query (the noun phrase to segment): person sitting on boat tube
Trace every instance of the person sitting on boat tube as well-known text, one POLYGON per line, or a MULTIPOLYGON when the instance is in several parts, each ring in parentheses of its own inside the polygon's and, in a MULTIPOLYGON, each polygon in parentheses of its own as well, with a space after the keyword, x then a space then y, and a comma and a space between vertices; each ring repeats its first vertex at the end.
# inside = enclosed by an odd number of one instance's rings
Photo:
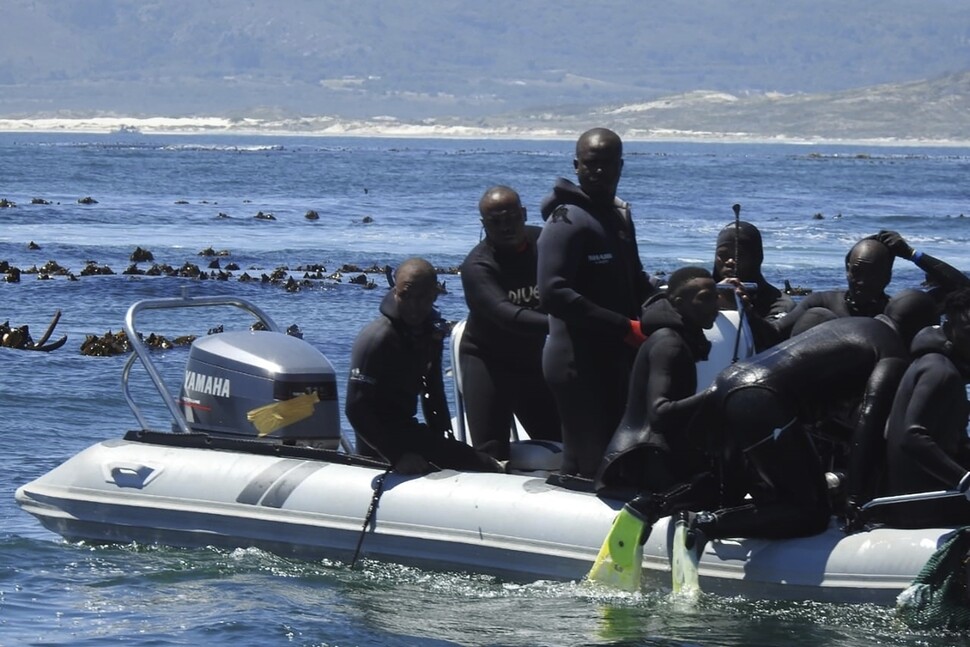
POLYGON ((462 285, 469 313, 460 344, 460 361, 465 409, 473 446, 499 460, 508 461, 510 451, 510 431, 515 415, 531 439, 561 441, 561 429, 557 409, 542 372, 542 350, 548 330, 548 317, 540 307, 537 283, 537 240, 542 228, 526 225, 526 212, 516 191, 506 186, 493 186, 486 190, 479 201, 479 211, 485 236, 468 254, 460 268, 462 285))
POLYGON ((911 260, 926 273, 927 277, 934 285, 934 294, 943 295, 957 288, 970 285, 970 280, 958 270, 940 260, 913 249, 897 232, 884 230, 877 234, 861 239, 850 249, 845 258, 847 289, 814 292, 804 297, 790 313, 774 322, 774 326, 782 340, 794 335, 819 322, 840 317, 857 316, 871 317, 883 312, 890 298, 885 291, 892 278, 893 261, 896 257, 911 260))
MULTIPOLYGON (((780 538, 812 535, 823 531, 828 525, 831 514, 824 468, 806 426, 831 417, 843 418, 851 431, 852 453, 849 460, 848 496, 864 498, 872 489, 882 454, 882 432, 896 388, 908 362, 908 345, 918 331, 938 320, 930 296, 912 289, 890 301, 885 313, 872 317, 846 317, 824 322, 782 343, 722 371, 706 391, 697 417, 691 422, 691 434, 700 433, 725 466, 743 465, 743 475, 732 468, 722 471, 731 478, 744 478, 750 499, 730 508, 698 514, 693 523, 708 538, 743 537, 780 538)), ((728 490, 738 490, 737 483, 724 483, 728 490)))
POLYGON ((886 245, 873 237, 867 237, 857 242, 845 256, 845 267, 847 288, 813 292, 800 300, 795 308, 785 316, 778 319, 773 324, 780 339, 787 339, 822 321, 838 318, 854 316, 872 317, 883 312, 890 298, 885 291, 891 280, 894 255, 886 245))
POLYGON ((380 316, 361 331, 353 344, 345 412, 357 436, 357 449, 361 454, 381 457, 390 463, 396 472, 404 474, 419 474, 446 468, 474 471, 501 471, 501 466, 492 458, 453 438, 449 411, 444 391, 441 359, 446 328, 434 305, 438 292, 436 270, 427 260, 411 257, 397 268, 394 286, 381 302, 380 316), (425 422, 419 422, 416 416, 419 397, 425 422))
MULTIPOLYGON (((734 283, 745 307, 745 314, 752 332, 756 351, 762 351, 780 341, 779 333, 771 323, 795 309, 795 303, 792 298, 767 281, 762 272, 764 253, 761 233, 756 226, 748 222, 739 220, 722 228, 717 237, 712 276, 717 283, 734 283), (757 285, 756 289, 749 292, 743 287, 744 283, 757 285)), ((734 309, 733 298, 730 308, 734 309)))
POLYGON ((703 331, 713 327, 719 309, 717 288, 710 272, 703 268, 689 266, 678 269, 670 275, 666 291, 649 299, 643 307, 640 323, 647 340, 638 351, 631 375, 625 413, 611 440, 597 474, 596 487, 598 492, 618 488, 631 488, 641 493, 663 493, 678 485, 692 481, 699 474, 712 471, 711 461, 688 440, 685 430, 702 396, 696 395, 697 387, 696 362, 706 360, 711 346, 703 331))
MULTIPOLYGON (((942 326, 922 330, 913 342, 913 353, 916 358, 904 374, 894 400, 886 431, 886 494, 893 495, 942 490, 957 490, 967 495, 970 491, 970 441, 967 434, 968 405, 966 387, 970 380, 970 288, 963 288, 950 294, 944 303, 945 320, 942 326)), ((963 496, 871 508, 873 519, 887 522, 898 527, 941 527, 970 525, 970 504, 963 496)))

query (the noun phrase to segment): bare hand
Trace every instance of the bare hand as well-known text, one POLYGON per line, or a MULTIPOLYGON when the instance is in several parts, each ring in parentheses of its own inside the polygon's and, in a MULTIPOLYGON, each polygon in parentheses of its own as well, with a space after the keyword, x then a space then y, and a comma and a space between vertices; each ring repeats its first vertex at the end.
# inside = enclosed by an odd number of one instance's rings
MULTIPOLYGON (((753 306, 750 297, 745 291, 743 283, 738 279, 734 277, 728 277, 721 280, 717 285, 728 285, 733 286, 736 298, 739 299, 743 307, 747 310, 753 306)), ((721 309, 730 310, 736 309, 736 302, 727 290, 718 290, 721 309)))

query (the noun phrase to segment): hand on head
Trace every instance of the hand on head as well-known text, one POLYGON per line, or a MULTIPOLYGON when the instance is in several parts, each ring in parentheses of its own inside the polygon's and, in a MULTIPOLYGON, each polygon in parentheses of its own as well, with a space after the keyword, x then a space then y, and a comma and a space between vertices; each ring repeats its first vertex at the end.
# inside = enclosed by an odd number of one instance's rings
POLYGON ((875 239, 885 245, 892 252, 894 256, 905 259, 909 259, 912 257, 914 250, 898 232, 887 230, 881 230, 875 237, 875 239))

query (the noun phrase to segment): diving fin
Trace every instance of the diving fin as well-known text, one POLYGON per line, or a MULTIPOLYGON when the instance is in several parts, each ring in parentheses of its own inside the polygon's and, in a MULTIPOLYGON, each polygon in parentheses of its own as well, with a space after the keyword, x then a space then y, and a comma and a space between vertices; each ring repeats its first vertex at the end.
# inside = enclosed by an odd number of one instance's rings
POLYGON ((671 542, 671 570, 673 595, 688 597, 695 597, 700 593, 698 565, 703 542, 698 542, 697 537, 691 535, 699 531, 689 528, 689 517, 687 512, 676 513, 672 519, 674 526, 673 536, 671 542))
POLYGON ((588 580, 614 588, 632 592, 639 590, 641 581, 644 539, 650 531, 652 526, 642 514, 628 503, 618 513, 587 576, 588 580))

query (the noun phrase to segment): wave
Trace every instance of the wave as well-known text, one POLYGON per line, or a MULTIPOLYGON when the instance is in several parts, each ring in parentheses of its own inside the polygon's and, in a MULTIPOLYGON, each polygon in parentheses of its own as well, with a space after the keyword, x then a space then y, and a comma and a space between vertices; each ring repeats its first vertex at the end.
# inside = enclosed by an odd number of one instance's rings
POLYGON ((953 155, 930 155, 923 153, 898 153, 886 154, 866 152, 862 153, 833 153, 811 152, 801 157, 805 159, 818 160, 835 160, 842 161, 849 160, 872 161, 928 160, 931 159, 945 159, 960 160, 967 159, 968 155, 951 154, 953 155))
POLYGON ((144 118, 120 117, 58 118, 34 118, 14 119, 6 118, 0 119, 0 131, 13 132, 60 132, 83 133, 113 133, 118 135, 131 136, 146 133, 208 131, 227 130, 235 121, 230 119, 217 117, 156 117, 144 118))
POLYGON ((202 151, 225 152, 274 152, 287 150, 283 145, 223 145, 201 144, 180 144, 178 145, 169 145, 159 146, 157 150, 166 151, 202 151))
POLYGON ((37 147, 119 150, 170 151, 202 151, 225 152, 268 152, 285 151, 286 147, 279 144, 254 144, 250 145, 232 144, 193 143, 165 144, 147 139, 143 141, 79 141, 57 142, 38 142, 37 147))
MULTIPOLYGON (((0 118, 0 132, 21 133, 80 133, 113 135, 119 138, 118 145, 135 145, 140 137, 147 135, 212 134, 294 136, 398 138, 407 139, 490 139, 523 140, 574 140, 580 133, 576 127, 538 124, 477 125, 460 123, 448 118, 409 122, 386 116, 369 119, 343 119, 331 116, 302 117, 270 119, 193 116, 189 117, 124 117, 113 116, 81 118, 0 118)), ((894 137, 843 139, 781 135, 769 137, 742 132, 722 132, 657 128, 651 129, 630 128, 617 130, 627 141, 783 144, 808 146, 826 144, 905 147, 914 146, 970 147, 970 141, 955 139, 922 139, 894 137)))

